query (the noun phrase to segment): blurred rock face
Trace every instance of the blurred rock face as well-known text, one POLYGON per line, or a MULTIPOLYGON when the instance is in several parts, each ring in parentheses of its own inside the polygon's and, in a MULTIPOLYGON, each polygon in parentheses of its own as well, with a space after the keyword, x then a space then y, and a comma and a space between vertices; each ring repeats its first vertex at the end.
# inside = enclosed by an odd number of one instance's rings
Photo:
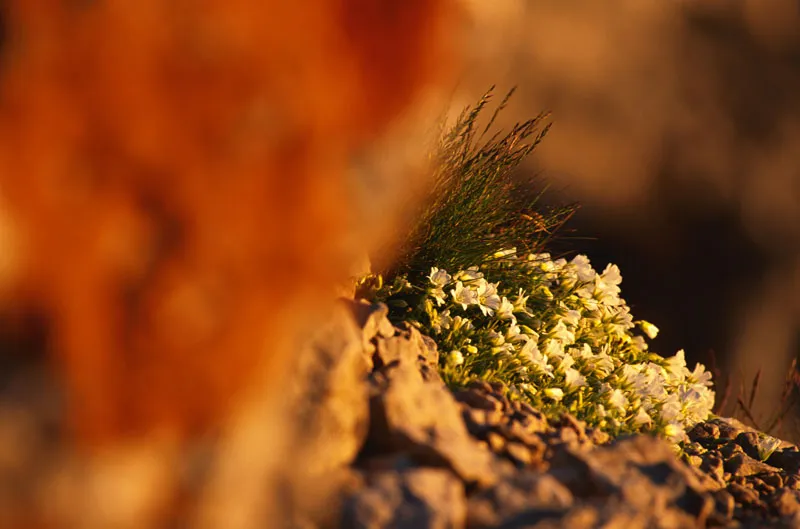
POLYGON ((264 355, 257 346, 288 322, 282 319, 345 277, 353 250, 345 245, 359 210, 349 206, 347 171, 351 156, 379 133, 445 71, 444 2, 410 4, 399 10, 386 3, 318 1, 302 8, 244 2, 206 2, 200 10, 187 3, 4 2, 6 34, 0 83, 0 240, 4 242, 1 264, 4 306, 26 304, 51 316, 55 351, 64 369, 78 433, 90 441, 164 428, 179 434, 212 424, 264 355))
POLYGON ((625 294, 637 316, 651 319, 662 327, 662 337, 654 346, 670 354, 683 346, 694 360, 707 361, 706 353, 712 348, 733 373, 740 367, 748 380, 760 366, 767 377, 761 411, 770 411, 790 360, 800 349, 800 102, 800 6, 795 0, 640 2, 633 0, 616 0, 608 2, 539 0, 530 2, 507 0, 496 3, 465 2, 474 11, 474 33, 483 45, 464 83, 478 93, 494 83, 520 86, 506 121, 552 109, 554 127, 534 158, 536 166, 562 197, 584 204, 572 225, 578 237, 598 237, 597 241, 578 240, 567 244, 601 260, 618 263, 623 273, 625 294))
MULTIPOLYGON (((29 313, 42 320, 69 410, 69 430, 84 448, 104 452, 89 463, 78 482, 69 485, 82 526, 144 526, 172 485, 167 446, 231 428, 239 402, 280 386, 294 334, 332 303, 334 291, 371 237, 389 238, 402 195, 414 189, 414 174, 406 174, 407 184, 363 231, 365 209, 353 193, 352 159, 361 154, 404 113, 450 76, 454 15, 448 1, 402 3, 369 1, 255 2, 247 0, 192 2, 77 2, 12 0, 3 2, 0 68, 0 310, 12 337, 29 313)), ((239 497, 258 500, 262 462, 252 451, 254 440, 264 441, 264 415, 260 433, 236 437, 242 425, 225 448, 237 453, 218 483, 252 469, 249 484, 236 481, 239 497)), ((26 340, 14 338, 17 348, 29 353, 26 340)), ((268 433, 282 431, 272 423, 268 433)))

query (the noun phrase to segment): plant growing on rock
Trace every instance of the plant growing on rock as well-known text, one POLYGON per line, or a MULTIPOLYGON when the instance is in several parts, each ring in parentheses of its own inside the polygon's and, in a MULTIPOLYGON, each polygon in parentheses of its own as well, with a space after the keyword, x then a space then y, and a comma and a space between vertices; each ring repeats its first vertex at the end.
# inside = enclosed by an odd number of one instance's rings
POLYGON ((715 402, 710 375, 701 364, 689 371, 682 351, 667 359, 649 351, 646 338, 654 338, 659 329, 647 321, 634 321, 626 302, 619 297, 621 276, 615 264, 598 274, 585 256, 554 260, 546 253, 520 256, 513 249, 496 252, 497 260, 453 273, 434 267, 424 282, 414 283, 400 275, 390 284, 381 285, 375 276, 362 280, 362 286, 379 286, 370 297, 392 306, 394 317, 408 322, 436 340, 442 354, 440 364, 442 377, 452 387, 460 387, 475 379, 504 382, 513 397, 522 398, 551 417, 567 412, 613 435, 638 432, 656 432, 675 442, 683 439, 685 430, 708 417, 715 402))
POLYGON ((653 339, 659 330, 647 321, 634 321, 626 302, 620 296, 621 271, 611 264, 598 274, 582 254, 567 261, 544 252, 544 244, 575 210, 574 206, 545 210, 537 207, 539 195, 531 191, 530 181, 521 185, 512 179, 512 170, 533 150, 547 131, 547 125, 539 131, 543 115, 516 126, 505 136, 494 135, 484 145, 478 145, 507 101, 503 101, 480 136, 475 137, 476 121, 490 98, 488 93, 473 110, 467 110, 441 141, 431 199, 420 215, 394 267, 360 278, 357 295, 388 304, 393 322, 407 321, 434 339, 440 350, 440 372, 450 387, 461 387, 475 379, 504 382, 512 397, 526 400, 552 418, 567 411, 612 435, 653 431, 675 442, 684 438, 686 429, 709 416, 714 400, 710 375, 701 364, 689 371, 682 351, 667 359, 649 351, 646 337, 653 339))

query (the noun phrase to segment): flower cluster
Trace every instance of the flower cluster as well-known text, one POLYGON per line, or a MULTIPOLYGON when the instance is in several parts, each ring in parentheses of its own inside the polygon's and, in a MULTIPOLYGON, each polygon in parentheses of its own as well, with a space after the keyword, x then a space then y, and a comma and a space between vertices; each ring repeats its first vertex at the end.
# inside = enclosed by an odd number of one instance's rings
POLYGON ((715 401, 709 373, 700 364, 691 371, 686 366, 683 350, 666 359, 648 350, 647 340, 655 337, 659 329, 647 321, 635 321, 620 294, 621 275, 616 265, 608 265, 602 273, 595 272, 586 256, 554 260, 546 253, 520 256, 512 249, 497 253, 482 266, 454 272, 432 268, 429 275, 412 283, 402 278, 387 301, 404 299, 402 317, 434 338, 442 351, 441 372, 447 383, 458 387, 473 379, 499 380, 507 384, 515 396, 527 400, 547 414, 557 415, 566 411, 612 434, 653 431, 677 442, 685 437, 685 430, 708 417, 715 401))

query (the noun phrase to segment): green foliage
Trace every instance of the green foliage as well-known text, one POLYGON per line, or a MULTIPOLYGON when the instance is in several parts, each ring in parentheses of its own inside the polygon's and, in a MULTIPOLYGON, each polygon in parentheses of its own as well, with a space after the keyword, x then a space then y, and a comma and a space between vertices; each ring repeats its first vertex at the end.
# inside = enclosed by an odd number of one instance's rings
POLYGON ((517 247, 522 251, 539 251, 556 230, 574 213, 575 205, 545 209, 538 205, 542 192, 532 179, 521 181, 512 173, 543 139, 550 127, 546 113, 516 125, 506 134, 497 133, 487 137, 500 111, 505 108, 514 90, 508 93, 478 135, 478 122, 493 97, 491 89, 475 106, 464 111, 451 129, 442 135, 438 147, 429 198, 416 216, 418 220, 411 230, 392 269, 379 271, 388 279, 402 273, 418 278, 434 266, 456 269, 487 261, 497 248, 517 247))
POLYGON ((644 336, 634 332, 637 327, 652 339, 659 330, 649 322, 634 321, 624 300, 619 297, 621 274, 613 264, 598 274, 583 255, 568 261, 543 253, 544 246, 575 210, 575 206, 537 210, 540 195, 531 181, 517 181, 512 171, 535 149, 549 128, 544 114, 514 126, 508 134, 497 134, 485 139, 499 112, 507 105, 510 92, 477 135, 478 119, 492 98, 490 90, 475 107, 464 111, 451 130, 443 134, 436 157, 438 162, 428 201, 420 212, 394 268, 360 278, 356 296, 388 304, 393 322, 407 321, 438 342, 441 374, 450 387, 461 387, 475 379, 504 382, 514 397, 526 400, 552 418, 567 411, 612 435, 649 431, 679 442, 687 427, 708 417, 714 401, 709 374, 700 366, 690 372, 686 367, 682 351, 668 360, 650 352, 644 336))

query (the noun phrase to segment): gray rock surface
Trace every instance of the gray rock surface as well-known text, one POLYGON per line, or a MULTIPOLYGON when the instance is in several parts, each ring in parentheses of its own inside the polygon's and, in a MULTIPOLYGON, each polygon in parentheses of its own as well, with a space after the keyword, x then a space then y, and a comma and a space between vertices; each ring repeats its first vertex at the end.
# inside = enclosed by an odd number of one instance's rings
POLYGON ((434 529, 453 529, 466 527, 466 506, 463 482, 448 471, 438 468, 412 468, 379 472, 370 475, 366 486, 351 496, 343 512, 342 526, 354 529, 388 527, 399 529, 429 528, 434 529))

